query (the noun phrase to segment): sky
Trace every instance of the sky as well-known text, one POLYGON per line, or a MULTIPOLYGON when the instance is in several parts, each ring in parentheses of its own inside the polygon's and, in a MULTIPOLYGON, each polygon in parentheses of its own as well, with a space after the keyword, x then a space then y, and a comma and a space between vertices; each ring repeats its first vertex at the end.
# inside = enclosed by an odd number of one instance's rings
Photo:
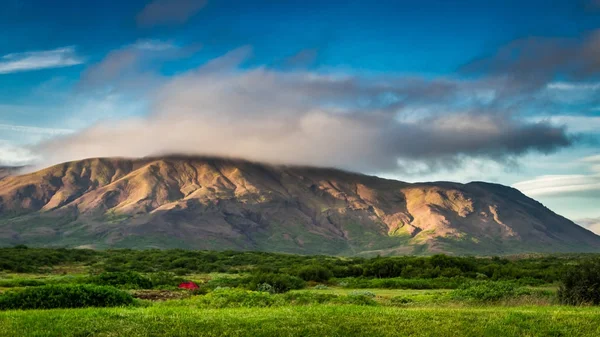
POLYGON ((0 0, 0 139, 0 165, 40 167, 83 158, 112 156, 137 157, 174 153, 239 157, 268 163, 333 167, 407 181, 488 181, 513 186, 557 212, 595 231, 600 229, 600 0, 529 1, 497 0, 416 1, 170 0, 90 1, 68 0, 0 0))

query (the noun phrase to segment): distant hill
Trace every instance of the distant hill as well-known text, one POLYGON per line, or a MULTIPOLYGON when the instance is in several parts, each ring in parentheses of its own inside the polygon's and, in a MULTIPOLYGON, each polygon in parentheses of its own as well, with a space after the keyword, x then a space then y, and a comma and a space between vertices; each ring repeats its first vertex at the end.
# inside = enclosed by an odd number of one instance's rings
POLYGON ((22 243, 37 246, 163 248, 257 250, 309 254, 369 255, 426 254, 443 252, 458 254, 509 254, 527 252, 600 252, 600 237, 551 211, 515 189, 501 185, 479 182, 465 184, 442 182, 412 184, 331 169, 273 166, 231 159, 171 156, 162 158, 129 159, 109 158, 83 160, 61 164, 30 174, 6 177, 0 181, 0 247, 22 243))
POLYGON ((18 167, 4 166, 0 166, 0 180, 11 175, 17 174, 23 167, 18 167))

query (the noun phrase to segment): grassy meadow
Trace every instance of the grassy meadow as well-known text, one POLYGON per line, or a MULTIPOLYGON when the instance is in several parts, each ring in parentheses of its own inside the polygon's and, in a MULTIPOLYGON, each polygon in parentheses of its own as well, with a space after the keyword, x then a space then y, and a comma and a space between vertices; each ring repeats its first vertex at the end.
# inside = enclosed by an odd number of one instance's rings
POLYGON ((194 307, 157 305, 148 307, 67 309, 24 311, 10 311, 0 313, 0 335, 5 336, 598 336, 600 332, 600 316, 596 308, 532 307, 418 307, 405 308, 341 305, 288 306, 267 308, 231 308, 198 310, 194 307))
POLYGON ((600 308, 595 298, 599 292, 595 283, 580 285, 581 280, 593 282, 600 270, 597 257, 592 255, 526 256, 503 258, 486 258, 435 256, 430 257, 344 258, 321 256, 302 256, 266 253, 167 251, 93 251, 18 247, 0 249, 0 336, 596 336, 600 335, 600 308), (190 290, 177 288, 182 281, 196 282, 198 289, 190 290))

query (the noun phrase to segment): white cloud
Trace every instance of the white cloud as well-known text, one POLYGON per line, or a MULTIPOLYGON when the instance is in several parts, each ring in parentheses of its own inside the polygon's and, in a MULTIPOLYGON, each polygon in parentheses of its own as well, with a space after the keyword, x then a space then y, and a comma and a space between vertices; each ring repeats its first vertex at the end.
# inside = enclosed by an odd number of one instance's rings
POLYGON ((16 125, 4 124, 0 124, 0 130, 36 134, 53 136, 70 134, 74 132, 73 130, 67 129, 48 128, 29 126, 16 125))
POLYGON ((9 142, 3 141, 0 140, 0 166, 21 166, 30 164, 39 160, 41 158, 29 149, 25 147, 15 145, 9 142))
POLYGON ((600 155, 595 155, 584 158, 579 161, 586 168, 589 173, 585 174, 559 175, 548 175, 540 176, 530 180, 519 182, 512 186, 533 197, 548 196, 562 196, 569 195, 573 196, 600 197, 600 155))
POLYGON ((151 51, 164 51, 168 50, 175 49, 178 47, 170 42, 166 42, 158 40, 153 40, 149 39, 151 40, 140 40, 133 44, 132 47, 142 50, 151 51))
POLYGON ((57 49, 44 51, 35 51, 29 52, 8 54, 0 58, 0 74, 4 74, 27 71, 52 68, 56 68, 72 66, 84 63, 83 59, 76 54, 74 47, 66 47, 57 49))
POLYGON ((335 76, 303 71, 283 72, 262 68, 242 69, 238 66, 247 57, 249 50, 243 47, 199 68, 177 76, 158 88, 151 98, 151 113, 148 117, 123 119, 120 123, 103 122, 81 132, 40 146, 40 150, 52 163, 98 156, 117 156, 134 157, 175 153, 237 157, 264 162, 336 167, 365 172, 399 171, 406 168, 399 164, 399 159, 424 162, 428 167, 458 167, 465 158, 478 158, 501 161, 531 152, 548 153, 571 144, 564 130, 543 122, 530 123, 504 113, 475 112, 452 108, 458 94, 461 108, 463 93, 471 94, 476 84, 463 81, 429 80, 412 77, 383 77, 335 76), (405 107, 431 106, 433 100, 441 108, 421 116, 411 116, 410 122, 398 117, 405 107))
POLYGON ((547 88, 553 90, 562 90, 566 91, 577 90, 600 90, 600 83, 583 83, 563 82, 552 82, 547 85, 547 88))
POLYGON ((600 235, 600 218, 584 218, 586 219, 582 219, 575 221, 575 222, 593 232, 600 235))

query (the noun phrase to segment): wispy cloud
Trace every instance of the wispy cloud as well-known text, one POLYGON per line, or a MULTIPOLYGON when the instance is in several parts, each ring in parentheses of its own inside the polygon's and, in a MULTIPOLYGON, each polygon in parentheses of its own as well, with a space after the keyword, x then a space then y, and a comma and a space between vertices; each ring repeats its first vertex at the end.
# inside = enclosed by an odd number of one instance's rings
POLYGON ((66 47, 57 49, 44 51, 35 51, 20 53, 14 53, 5 55, 0 58, 0 74, 4 74, 11 73, 29 71, 42 69, 66 67, 72 66, 84 63, 83 59, 77 55, 74 47, 66 47))
POLYGON ((565 91, 574 90, 600 90, 600 83, 581 83, 559 82, 552 82, 547 85, 548 90, 549 89, 558 90, 567 90, 565 91))
POLYGON ((82 73, 80 87, 87 89, 95 87, 99 87, 103 88, 107 86, 113 89, 120 86, 128 86, 130 89, 138 91, 153 85, 156 80, 157 74, 151 69, 156 69, 161 62, 181 58, 191 55, 197 51, 200 46, 180 46, 170 41, 166 41, 150 39, 144 39, 112 51, 105 56, 99 63, 94 64, 89 67, 82 73))
POLYGON ((587 218, 576 220, 575 222, 593 232, 597 234, 600 234, 600 217, 598 218, 587 218))
POLYGON ((163 51, 170 50, 178 48, 175 44, 168 42, 163 41, 159 40, 148 39, 144 40, 139 40, 131 46, 140 50, 153 51, 163 51))
POLYGON ((581 81, 595 79, 600 70, 600 47, 600 28, 575 38, 545 37, 532 37, 516 40, 498 49, 496 53, 490 56, 477 59, 464 66, 462 70, 468 74, 474 74, 498 76, 508 78, 514 82, 512 89, 520 91, 527 89, 532 90, 543 86, 557 78, 569 81, 581 81))
POLYGON ((568 195, 592 197, 600 198, 600 155, 585 157, 579 161, 590 172, 587 174, 561 175, 550 175, 540 176, 533 179, 514 184, 513 186, 528 195, 533 197, 548 196, 563 196, 568 195))
POLYGON ((65 135, 73 133, 75 131, 68 129, 46 128, 40 127, 28 126, 16 125, 4 124, 0 124, 0 130, 16 132, 30 133, 33 134, 49 135, 53 136, 60 135, 65 135))
POLYGON ((157 25, 176 24, 184 23, 197 13, 207 4, 207 0, 154 0, 145 7, 137 16, 137 22, 139 26, 148 27, 157 25))

